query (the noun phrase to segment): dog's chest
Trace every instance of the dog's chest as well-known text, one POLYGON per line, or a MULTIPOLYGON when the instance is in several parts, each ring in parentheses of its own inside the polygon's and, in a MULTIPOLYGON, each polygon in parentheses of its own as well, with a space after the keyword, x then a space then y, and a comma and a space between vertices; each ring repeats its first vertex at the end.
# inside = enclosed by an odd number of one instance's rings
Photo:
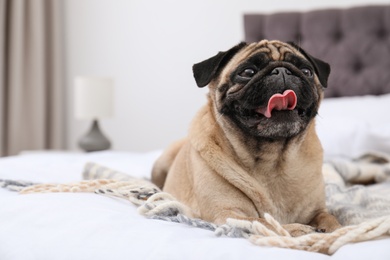
POLYGON ((275 218, 282 223, 306 222, 312 213, 313 208, 311 201, 316 198, 310 198, 310 184, 302 172, 289 171, 285 169, 280 169, 276 168, 266 170, 264 168, 259 171, 254 176, 262 188, 261 192, 266 193, 270 201, 268 203, 272 205, 272 209, 267 210, 273 212, 264 212, 264 209, 258 209, 262 214, 267 213, 271 214, 275 218))

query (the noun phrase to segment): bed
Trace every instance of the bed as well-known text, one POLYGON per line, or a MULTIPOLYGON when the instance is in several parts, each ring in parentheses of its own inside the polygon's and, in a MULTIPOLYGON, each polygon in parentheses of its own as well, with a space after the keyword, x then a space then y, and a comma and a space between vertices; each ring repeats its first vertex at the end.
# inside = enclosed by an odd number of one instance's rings
MULTIPOLYGON (((127 175, 142 182, 149 177, 153 162, 160 155, 161 150, 144 153, 109 151, 89 153, 65 152, 27 152, 20 155, 0 159, 0 179, 18 181, 14 183, 0 182, 4 188, 0 190, 0 259, 301 259, 390 259, 389 217, 390 213, 390 169, 389 165, 390 143, 390 121, 385 117, 390 108, 390 6, 367 6, 340 10, 322 10, 303 13, 249 14, 244 16, 245 39, 249 42, 264 38, 296 41, 309 52, 331 63, 332 71, 328 89, 317 119, 317 130, 324 147, 327 166, 364 166, 373 166, 374 170, 370 172, 369 180, 376 183, 368 185, 346 185, 346 178, 328 178, 327 193, 335 202, 344 195, 362 198, 364 194, 372 194, 376 191, 381 204, 373 208, 365 208, 370 202, 356 203, 356 216, 361 217, 361 212, 371 212, 378 214, 371 218, 381 217, 382 232, 372 240, 355 243, 346 243, 330 253, 320 253, 286 248, 287 246, 264 246, 251 242, 245 237, 231 236, 237 229, 230 229, 230 233, 198 221, 161 216, 152 218, 145 211, 140 193, 135 197, 127 197, 122 194, 107 194, 111 189, 94 189, 90 192, 60 192, 21 194, 12 190, 35 183, 78 183, 90 173, 120 179, 127 175), (334 187, 339 188, 341 181, 345 193, 335 193, 334 187), (367 160, 367 154, 376 156, 374 160, 367 160), (351 160, 360 157, 359 161, 351 160)), ((359 183, 359 178, 352 176, 351 180, 359 183)), ((335 207, 335 211, 345 208, 335 207)))

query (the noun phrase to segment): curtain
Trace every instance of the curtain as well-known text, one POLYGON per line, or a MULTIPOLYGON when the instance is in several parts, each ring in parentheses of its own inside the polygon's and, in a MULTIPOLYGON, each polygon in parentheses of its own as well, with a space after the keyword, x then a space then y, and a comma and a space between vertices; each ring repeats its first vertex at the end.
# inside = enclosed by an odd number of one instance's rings
POLYGON ((62 24, 61 0, 0 0, 0 131, 0 156, 13 155, 25 150, 60 149, 65 147, 64 126, 65 119, 63 77, 62 24))

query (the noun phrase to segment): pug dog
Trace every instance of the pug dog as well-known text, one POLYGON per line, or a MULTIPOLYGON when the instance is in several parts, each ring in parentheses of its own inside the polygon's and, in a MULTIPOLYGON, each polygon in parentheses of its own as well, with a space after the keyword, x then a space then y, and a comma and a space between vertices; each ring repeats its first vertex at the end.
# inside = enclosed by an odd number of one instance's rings
POLYGON ((152 181, 158 186, 192 209, 192 216, 218 224, 224 224, 228 218, 234 218, 260 222, 269 227, 264 218, 265 213, 270 214, 286 228, 293 237, 313 232, 331 232, 341 226, 336 218, 327 212, 322 171, 323 151, 315 130, 315 119, 331 69, 327 63, 312 56, 295 44, 272 40, 263 40, 252 44, 241 43, 231 48, 193 66, 193 72, 197 87, 209 87, 207 104, 201 108, 193 120, 187 137, 171 145, 155 163, 152 172, 152 181))

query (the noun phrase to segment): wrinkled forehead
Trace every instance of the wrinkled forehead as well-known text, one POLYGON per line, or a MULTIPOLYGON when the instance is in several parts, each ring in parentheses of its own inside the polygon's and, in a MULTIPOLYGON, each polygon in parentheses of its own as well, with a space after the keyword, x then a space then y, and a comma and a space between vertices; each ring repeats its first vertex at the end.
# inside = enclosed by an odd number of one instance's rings
POLYGON ((248 57, 258 52, 267 53, 272 60, 279 61, 284 60, 286 52, 287 53, 292 53, 303 58, 305 57, 297 50, 293 47, 287 43, 275 40, 271 41, 266 40, 262 40, 262 41, 255 43, 250 44, 246 50, 245 49, 244 55, 248 57))
POLYGON ((263 53, 267 54, 270 60, 281 61, 285 60, 286 54, 290 53, 302 58, 305 59, 302 53, 301 53, 296 49, 292 46, 287 43, 275 40, 270 41, 268 40, 261 40, 263 41, 252 43, 250 44, 238 52, 228 64, 224 71, 230 71, 232 67, 234 67, 246 60, 250 57, 256 55, 254 54, 263 53))

